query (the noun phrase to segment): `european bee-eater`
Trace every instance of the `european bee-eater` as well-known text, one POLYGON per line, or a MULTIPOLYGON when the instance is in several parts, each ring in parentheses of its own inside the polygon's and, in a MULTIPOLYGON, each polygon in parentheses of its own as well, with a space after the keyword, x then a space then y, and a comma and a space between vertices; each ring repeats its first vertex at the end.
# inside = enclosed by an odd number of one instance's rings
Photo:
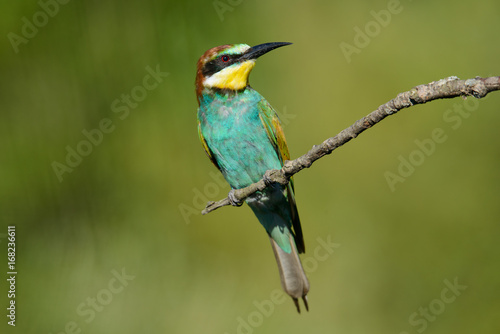
MULTIPOLYGON (((248 78, 257 58, 274 49, 291 43, 278 42, 262 44, 252 47, 245 44, 222 45, 208 50, 202 55, 197 64, 196 91, 199 104, 198 115, 198 129, 201 142, 206 153, 212 162, 221 172, 233 190, 245 187, 260 180, 268 169, 281 169, 285 160, 289 159, 289 153, 284 134, 277 114, 265 98, 250 87, 248 78)), ((249 197, 246 201, 268 234, 278 265, 282 286, 285 292, 291 296, 300 314, 298 299, 302 298, 308 310, 307 296, 309 284, 297 253, 304 253, 305 249, 301 227, 294 196, 293 180, 286 186, 275 184, 249 197)))

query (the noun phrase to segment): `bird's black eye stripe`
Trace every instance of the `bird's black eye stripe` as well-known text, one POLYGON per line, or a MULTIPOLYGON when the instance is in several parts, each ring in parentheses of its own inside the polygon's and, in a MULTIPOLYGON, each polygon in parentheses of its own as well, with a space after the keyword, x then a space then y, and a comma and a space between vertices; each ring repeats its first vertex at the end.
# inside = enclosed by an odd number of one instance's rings
POLYGON ((216 61, 210 61, 203 66, 202 72, 204 76, 210 76, 219 71, 220 69, 220 67, 218 66, 216 61))
POLYGON ((238 62, 238 55, 232 55, 224 54, 226 55, 221 55, 205 64, 202 71, 204 76, 208 76, 212 75, 226 67, 235 63, 238 62))

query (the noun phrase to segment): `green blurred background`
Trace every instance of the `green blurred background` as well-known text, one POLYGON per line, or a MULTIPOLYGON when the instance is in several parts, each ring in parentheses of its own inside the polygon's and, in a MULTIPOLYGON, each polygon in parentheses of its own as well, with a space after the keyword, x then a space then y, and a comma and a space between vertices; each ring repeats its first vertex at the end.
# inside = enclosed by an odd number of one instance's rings
POLYGON ((43 10, 36 1, 3 2, 0 6, 3 40, 1 44, 0 201, 0 256, 6 277, 6 226, 17 226, 17 328, 6 326, 7 282, 1 279, 2 327, 21 333, 425 333, 498 333, 500 328, 499 205, 500 185, 499 92, 479 101, 443 100, 399 112, 295 177, 297 197, 308 252, 303 256, 311 283, 310 312, 298 316, 289 298, 264 312, 253 303, 269 300, 273 291, 280 288, 278 273, 267 237, 248 207, 224 208, 203 217, 199 212, 205 201, 224 198, 230 187, 220 185, 213 175, 217 175, 198 142, 194 82, 196 60, 206 49, 226 43, 294 42, 261 58, 251 76, 251 85, 265 96, 282 116, 291 155, 295 158, 410 87, 454 75, 464 78, 499 75, 499 1, 358 1, 354 2, 298 1, 144 1, 73 1, 51 8, 53 17, 37 13, 43 10), (109 119, 113 126, 71 172, 63 173, 61 183, 53 169, 53 162, 66 164, 67 147, 85 150, 83 131, 98 129, 102 120, 109 119), (415 140, 426 141, 437 127, 443 130, 447 141, 437 144, 406 179, 390 189, 385 172, 397 173, 401 159, 422 157, 415 140), (112 103, 126 94, 146 92, 128 114, 113 112, 112 103), (8 36, 22 36, 24 24, 35 16, 40 26, 34 36, 14 47, 8 36), (348 60, 340 48, 341 42, 355 46, 356 28, 372 35, 348 60), (153 90, 141 89, 149 68, 170 73, 153 90), (451 303, 442 302, 442 291, 455 280, 468 287, 451 303), (341 245, 326 257, 317 258, 318 237, 341 245), (123 286, 112 278, 123 270, 128 277, 123 286), (471 110, 462 116, 452 110, 471 110), (376 12, 384 25, 375 23, 376 12))

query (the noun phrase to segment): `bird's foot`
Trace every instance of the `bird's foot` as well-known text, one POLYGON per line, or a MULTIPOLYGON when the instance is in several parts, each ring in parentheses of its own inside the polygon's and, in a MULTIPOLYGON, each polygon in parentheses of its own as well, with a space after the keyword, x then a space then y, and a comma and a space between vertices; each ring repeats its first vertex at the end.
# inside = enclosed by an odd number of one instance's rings
POLYGON ((281 170, 277 169, 272 169, 267 171, 266 171, 262 177, 262 179, 266 185, 267 186, 268 186, 274 183, 278 183, 282 185, 282 186, 286 186, 287 185, 289 181, 283 174, 281 170))
POLYGON ((272 177, 275 171, 276 170, 267 170, 263 176, 263 180, 266 185, 267 186, 268 186, 274 183, 275 181, 272 180, 272 177))
POLYGON ((243 202, 237 199, 235 195, 235 189, 231 189, 231 190, 228 195, 228 197, 229 201, 232 206, 238 206, 238 207, 242 205, 243 203, 243 202))

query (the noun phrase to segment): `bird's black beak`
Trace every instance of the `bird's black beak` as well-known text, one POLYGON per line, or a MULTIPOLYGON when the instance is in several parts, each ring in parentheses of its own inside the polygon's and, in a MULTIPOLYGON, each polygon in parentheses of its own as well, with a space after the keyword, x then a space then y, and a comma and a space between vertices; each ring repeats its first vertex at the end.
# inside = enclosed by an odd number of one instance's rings
POLYGON ((241 59, 244 60, 256 59, 259 57, 276 48, 292 44, 293 43, 285 42, 273 42, 271 43, 266 43, 254 46, 249 49, 242 55, 241 59))

